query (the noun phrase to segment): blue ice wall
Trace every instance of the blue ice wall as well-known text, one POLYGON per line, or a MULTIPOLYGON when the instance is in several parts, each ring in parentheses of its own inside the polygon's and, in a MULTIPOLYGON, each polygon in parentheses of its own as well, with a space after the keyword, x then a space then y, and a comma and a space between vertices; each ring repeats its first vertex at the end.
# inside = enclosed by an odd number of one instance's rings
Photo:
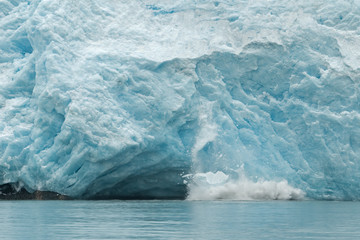
POLYGON ((224 187, 216 198, 240 198, 241 192, 253 192, 247 198, 288 199, 306 197, 318 199, 360 200, 360 108, 359 104, 360 62, 360 1, 354 1, 284 1, 280 0, 260 1, 184 1, 173 3, 166 1, 43 1, 15 1, 5 0, 0 2, 0 184, 19 183, 29 191, 40 190, 53 191, 78 198, 183 198, 189 193, 192 199, 200 198, 214 187, 224 187), (192 195, 198 187, 202 188, 202 195, 192 195), (257 195, 258 190, 272 194, 257 195))

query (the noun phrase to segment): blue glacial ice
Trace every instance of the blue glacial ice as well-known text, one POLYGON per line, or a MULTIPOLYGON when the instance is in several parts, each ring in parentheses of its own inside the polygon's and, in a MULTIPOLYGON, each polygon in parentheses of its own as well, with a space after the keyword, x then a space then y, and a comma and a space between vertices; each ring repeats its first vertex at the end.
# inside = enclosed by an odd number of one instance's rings
POLYGON ((304 198, 350 200, 360 200, 360 0, 315 1, 275 0, 262 1, 230 0, 209 1, 199 0, 166 1, 158 0, 113 1, 109 0, 70 1, 65 0, 0 0, 0 184, 15 183, 30 191, 52 191, 78 198, 175 198, 202 199, 300 199, 304 198))

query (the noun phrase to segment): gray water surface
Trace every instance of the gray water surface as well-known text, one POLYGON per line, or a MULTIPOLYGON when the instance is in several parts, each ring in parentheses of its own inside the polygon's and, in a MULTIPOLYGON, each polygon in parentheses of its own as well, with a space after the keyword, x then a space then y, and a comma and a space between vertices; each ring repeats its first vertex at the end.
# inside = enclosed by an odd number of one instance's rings
POLYGON ((245 239, 249 240, 258 239, 359 239, 360 233, 360 202, 291 201, 240 202, 218 201, 0 201, 0 239, 245 239))

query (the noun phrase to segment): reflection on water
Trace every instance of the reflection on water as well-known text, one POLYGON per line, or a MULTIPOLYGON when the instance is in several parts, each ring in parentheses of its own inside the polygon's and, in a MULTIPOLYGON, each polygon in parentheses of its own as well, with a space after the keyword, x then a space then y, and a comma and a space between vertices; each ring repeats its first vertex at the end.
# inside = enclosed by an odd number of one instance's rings
POLYGON ((356 202, 284 201, 250 202, 193 201, 0 201, 0 209, 1 239, 307 239, 357 239, 360 234, 360 203, 356 202))

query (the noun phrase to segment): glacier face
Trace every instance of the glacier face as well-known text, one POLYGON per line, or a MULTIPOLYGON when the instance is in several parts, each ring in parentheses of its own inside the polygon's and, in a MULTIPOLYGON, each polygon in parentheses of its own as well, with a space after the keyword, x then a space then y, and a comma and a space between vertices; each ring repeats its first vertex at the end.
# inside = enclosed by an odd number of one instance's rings
POLYGON ((303 198, 353 200, 360 200, 360 112, 359 99, 360 65, 360 1, 291 1, 275 0, 263 1, 225 0, 221 1, 185 0, 175 2, 138 0, 129 2, 110 0, 92 1, 0 0, 0 184, 19 183, 29 191, 52 191, 78 198, 180 198, 189 194, 189 199, 294 199, 303 198))

